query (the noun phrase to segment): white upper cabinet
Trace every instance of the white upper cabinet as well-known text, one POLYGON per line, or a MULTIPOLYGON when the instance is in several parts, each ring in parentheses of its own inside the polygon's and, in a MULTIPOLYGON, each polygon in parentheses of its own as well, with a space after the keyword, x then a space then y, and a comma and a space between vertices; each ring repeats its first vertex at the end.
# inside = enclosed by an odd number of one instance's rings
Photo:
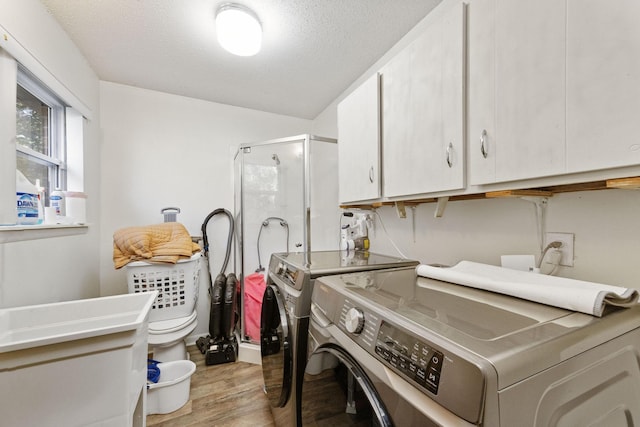
POLYGON ((630 165, 640 164, 640 0, 618 0, 609 2, 598 0, 568 0, 567 81, 567 146, 568 172, 575 172, 630 165))
POLYGON ((470 184, 484 184, 554 175, 564 173, 566 168, 565 119, 565 74, 566 0, 473 0, 469 7, 469 105, 468 109, 469 137, 470 184))
POLYGON ((339 138, 338 142, 339 164, 339 199, 341 204, 345 204, 380 198, 380 123, 379 102, 380 94, 379 77, 377 74, 371 77, 338 104, 338 126, 339 138))
POLYGON ((457 3, 431 22, 423 33, 381 69, 382 103, 382 130, 383 196, 394 197, 464 188, 464 25, 464 4, 457 3))

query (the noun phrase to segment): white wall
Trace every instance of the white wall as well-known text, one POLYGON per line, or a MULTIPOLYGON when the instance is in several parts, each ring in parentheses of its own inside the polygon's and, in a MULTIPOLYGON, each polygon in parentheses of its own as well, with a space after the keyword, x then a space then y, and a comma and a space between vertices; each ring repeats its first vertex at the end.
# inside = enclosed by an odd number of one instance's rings
MULTIPOLYGON (((102 176, 101 200, 103 209, 100 247, 101 259, 101 294, 108 295, 128 292, 124 269, 114 270, 112 259, 113 233, 120 228, 154 224, 164 221, 160 211, 163 207, 175 206, 181 209, 178 219, 192 235, 201 235, 201 225, 208 214, 219 207, 233 212, 233 156, 239 144, 291 136, 311 132, 311 121, 235 107, 105 82, 100 82, 101 121, 104 141, 101 154, 102 176)), ((227 234, 226 218, 217 215, 210 223, 208 234, 213 260, 212 272, 217 273, 223 260, 227 234)), ((206 333, 208 325, 208 279, 205 273, 201 282, 198 307, 199 323, 195 333, 206 333)))
POLYGON ((98 79, 75 46, 38 0, 0 0, 0 24, 7 37, 2 36, 7 49, 22 49, 24 59, 36 64, 39 72, 46 72, 70 93, 91 110, 92 119, 85 122, 84 161, 85 171, 84 188, 88 195, 87 217, 90 224, 87 233, 74 236, 22 241, 0 244, 0 307, 10 307, 99 296, 99 196, 100 174, 99 153, 100 133, 98 94, 98 79))
MULTIPOLYGON (((500 255, 533 254, 538 260, 539 249, 534 208, 532 203, 517 199, 486 199, 482 200, 456 201, 448 204, 442 218, 434 218, 435 204, 423 204, 416 208, 415 243, 413 238, 412 209, 407 208, 407 219, 399 219, 393 207, 378 208, 378 212, 388 233, 384 232, 376 215, 375 230, 370 234, 372 251, 391 254, 398 254, 389 240, 389 236, 406 256, 417 259, 424 263, 437 263, 452 265, 461 260, 469 260, 496 265, 500 265, 500 255)), ((559 267, 558 276, 623 286, 640 289, 640 280, 637 270, 637 262, 640 251, 640 222, 637 218, 640 211, 640 191, 615 190, 557 194, 548 200, 546 231, 575 233, 574 267, 559 267)))

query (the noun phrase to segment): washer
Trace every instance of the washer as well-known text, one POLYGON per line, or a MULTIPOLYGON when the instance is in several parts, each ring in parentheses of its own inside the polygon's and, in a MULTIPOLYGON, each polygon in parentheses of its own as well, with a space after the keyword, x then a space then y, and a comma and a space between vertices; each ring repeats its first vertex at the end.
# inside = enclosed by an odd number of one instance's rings
POLYGON ((319 278, 314 286, 309 334, 309 359, 301 396, 301 413, 304 425, 341 425, 362 421, 377 425, 414 426, 640 426, 640 306, 611 310, 601 318, 535 303, 507 296, 416 276, 415 269, 397 269, 392 271, 359 273, 319 278))
POLYGON ((266 288, 264 295, 261 316, 261 344, 262 366, 265 391, 269 400, 276 425, 292 426, 301 425, 299 399, 307 356, 307 343, 312 291, 316 278, 327 275, 403 267, 416 268, 418 261, 388 256, 365 251, 317 251, 306 253, 288 253, 272 254, 266 288))

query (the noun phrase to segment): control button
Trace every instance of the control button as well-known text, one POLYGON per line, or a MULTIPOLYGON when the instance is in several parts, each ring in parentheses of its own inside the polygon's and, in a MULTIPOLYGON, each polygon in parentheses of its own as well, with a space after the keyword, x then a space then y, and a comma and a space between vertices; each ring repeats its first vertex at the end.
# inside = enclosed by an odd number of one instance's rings
POLYGON ((410 362, 408 366, 408 370, 411 374, 415 375, 417 371, 418 368, 416 364, 410 362))
POLYGON ((439 352, 434 352, 431 357, 430 361, 429 362, 429 368, 433 369, 439 373, 440 372, 442 368, 443 354, 439 352))
POLYGON ((401 356, 399 358, 399 366, 402 371, 407 371, 409 368, 409 361, 405 358, 401 356))
POLYGON ((422 368, 418 368, 416 372, 416 380, 419 384, 424 385, 425 385, 426 381, 426 370, 422 368))
POLYGON ((375 349, 376 353, 382 357, 383 359, 387 360, 390 355, 388 351, 384 348, 378 345, 376 345, 375 349))
POLYGON ((438 392, 440 376, 440 373, 432 369, 431 368, 427 374, 426 381, 425 385, 424 383, 425 388, 434 394, 437 394, 438 392))
POLYGON ((430 383, 437 386, 439 384, 440 374, 440 373, 430 368, 427 374, 426 380, 430 383))
POLYGON ((378 345, 375 346, 375 351, 376 353, 384 358, 384 351, 382 347, 378 345))
POLYGON ((390 361, 389 359, 390 364, 394 367, 398 367, 398 363, 399 361, 398 356, 394 355, 396 354, 391 354, 390 361))
POLYGON ((357 308, 353 307, 346 312, 345 318, 345 327, 348 332, 353 334, 357 334, 361 333, 364 327, 364 315, 363 311, 357 308))
POLYGON ((418 362, 418 364, 422 367, 426 369, 428 365, 429 360, 423 357, 419 357, 418 362))

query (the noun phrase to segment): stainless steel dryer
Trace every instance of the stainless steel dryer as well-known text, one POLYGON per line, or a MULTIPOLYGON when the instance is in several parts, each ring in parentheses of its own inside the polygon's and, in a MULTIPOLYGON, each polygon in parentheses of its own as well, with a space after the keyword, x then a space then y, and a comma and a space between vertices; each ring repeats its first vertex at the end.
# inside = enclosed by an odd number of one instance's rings
POLYGON ((445 282, 416 277, 415 269, 399 269, 392 271, 368 272, 319 278, 314 286, 309 340, 310 356, 302 389, 301 402, 303 425, 346 425, 354 423, 405 426, 625 426, 640 425, 640 306, 624 309, 612 309, 600 318, 445 282))
POLYGON ((316 278, 327 275, 402 267, 416 268, 418 261, 394 257, 363 251, 318 251, 305 253, 288 253, 272 254, 266 288, 264 295, 261 316, 261 343, 262 365, 265 389, 277 425, 291 426, 300 425, 299 400, 301 385, 307 358, 307 341, 312 291, 316 278))

